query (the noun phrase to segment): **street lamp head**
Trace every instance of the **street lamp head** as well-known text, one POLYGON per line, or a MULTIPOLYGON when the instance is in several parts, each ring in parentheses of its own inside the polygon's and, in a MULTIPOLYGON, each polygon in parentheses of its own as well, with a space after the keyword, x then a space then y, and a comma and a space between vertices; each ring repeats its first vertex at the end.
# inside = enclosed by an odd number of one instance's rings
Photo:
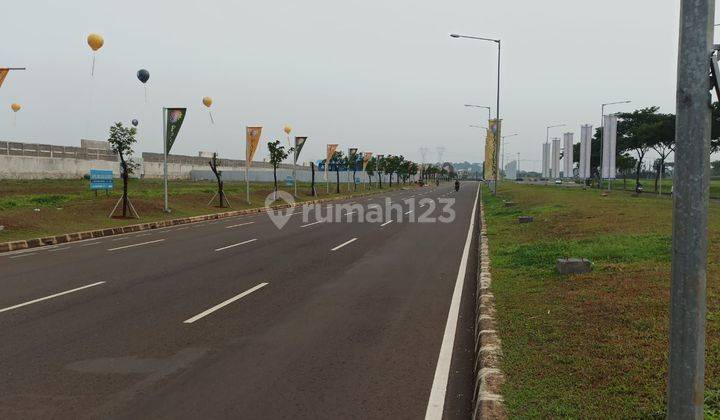
POLYGON ((449 35, 453 38, 458 38, 461 36, 458 34, 451 34, 449 35))

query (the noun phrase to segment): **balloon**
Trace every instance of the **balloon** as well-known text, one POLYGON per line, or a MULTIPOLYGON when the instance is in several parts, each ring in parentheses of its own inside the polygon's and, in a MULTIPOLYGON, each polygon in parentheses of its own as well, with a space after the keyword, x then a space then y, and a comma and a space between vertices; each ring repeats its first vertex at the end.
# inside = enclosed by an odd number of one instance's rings
POLYGON ((13 103, 12 105, 11 103, 11 109, 14 111, 12 112, 17 112, 21 109, 21 105, 17 103, 13 103))
POLYGON ((284 132, 287 134, 291 134, 289 133, 293 130, 292 129, 289 125, 285 125, 284 128, 284 132))
POLYGON ((207 96, 202 99, 203 104, 207 107, 210 108, 213 102, 212 98, 207 96))
POLYGON ((87 38, 87 42, 90 47, 93 51, 96 51, 100 49, 104 44, 104 40, 102 36, 98 34, 94 33, 91 33, 87 38))
POLYGON ((131 122, 133 126, 137 127, 139 123, 137 119, 133 119, 131 122))
POLYGON ((140 69, 137 73, 137 77, 144 85, 149 79, 150 75, 149 71, 148 71, 144 69, 140 69))

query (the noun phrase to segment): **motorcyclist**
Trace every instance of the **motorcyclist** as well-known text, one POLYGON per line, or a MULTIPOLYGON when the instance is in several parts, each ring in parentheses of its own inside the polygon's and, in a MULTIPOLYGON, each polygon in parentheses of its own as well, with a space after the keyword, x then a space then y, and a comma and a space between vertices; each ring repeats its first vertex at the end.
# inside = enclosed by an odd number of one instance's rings
POLYGON ((458 190, 459 192, 460 185, 459 180, 455 180, 454 186, 455 188, 456 193, 458 190))

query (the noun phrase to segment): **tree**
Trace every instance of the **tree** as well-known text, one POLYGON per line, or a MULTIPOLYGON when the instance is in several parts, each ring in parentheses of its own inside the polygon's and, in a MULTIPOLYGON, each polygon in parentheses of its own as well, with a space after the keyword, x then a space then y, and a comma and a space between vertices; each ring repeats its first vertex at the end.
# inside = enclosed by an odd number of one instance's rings
POLYGON ((336 151, 331 158, 330 163, 335 166, 336 176, 336 193, 339 194, 340 192, 340 188, 339 173, 341 166, 346 160, 342 151, 336 151))
POLYGON ((217 194, 219 197, 220 207, 224 207, 226 201, 229 207, 230 206, 224 192, 224 184, 221 178, 223 172, 217 169, 221 165, 221 161, 217 157, 217 153, 213 153, 212 159, 209 163, 209 165, 216 178, 218 186, 217 194))
POLYGON ((657 113, 658 107, 653 106, 633 111, 630 113, 622 113, 618 114, 619 119, 618 124, 618 152, 633 150, 636 154, 637 158, 636 173, 636 189, 639 185, 640 173, 642 168, 643 160, 647 152, 657 141, 657 133, 661 126, 661 115, 657 113))
POLYGON ((410 166, 409 167, 409 175, 411 176, 415 176, 417 175, 419 170, 419 166, 417 163, 411 162, 410 166))
POLYGON ((133 153, 132 147, 136 142, 135 136, 137 133, 136 127, 124 127, 121 122, 117 122, 109 128, 110 133, 108 141, 110 143, 112 151, 119 156, 120 162, 121 177, 123 181, 122 210, 122 217, 127 217, 127 212, 129 204, 128 195, 128 183, 129 177, 139 165, 130 157, 133 153))
POLYGON ((655 192, 658 192, 658 185, 660 176, 665 172, 665 162, 667 157, 674 152, 675 146, 675 116, 672 114, 661 114, 660 121, 658 121, 654 127, 656 139, 653 145, 651 146, 654 151, 658 153, 659 157, 656 167, 655 184, 655 192))
POLYGON ((394 173, 398 170, 401 164, 404 160, 404 157, 400 156, 392 156, 392 155, 385 158, 384 172, 389 174, 389 184, 392 188, 392 177, 394 173))
POLYGON ((382 189, 382 173, 385 169, 386 161, 387 158, 383 156, 383 157, 379 158, 377 162, 378 180, 379 184, 379 188, 382 189))
MULTIPOLYGON (((353 157, 353 161, 348 163, 352 166, 353 174, 352 178, 353 186, 353 187, 354 192, 357 188, 357 183, 355 182, 358 163, 362 164, 362 154, 360 153, 356 153, 353 157)), ((348 160, 350 160, 350 157, 348 157, 348 160)))
POLYGON ((636 165, 637 161, 635 158, 626 153, 622 153, 617 159, 617 167, 620 173, 623 178, 623 190, 627 189, 626 188, 626 184, 627 176, 631 174, 636 165))
POLYGON ((369 179, 369 185, 372 186, 372 178, 377 167, 377 159, 376 157, 372 157, 368 162, 365 169, 369 179))
POLYGON ((711 162, 711 175, 714 176, 720 176, 720 160, 716 160, 716 161, 711 162))
POLYGON ((268 148, 270 155, 269 160, 273 167, 274 186, 273 199, 274 201, 277 197, 276 196, 278 190, 277 179, 277 175, 276 173, 277 169, 284 159, 286 159, 290 153, 294 152, 294 148, 290 148, 287 152, 284 147, 279 140, 268 142, 268 148))
POLYGON ((310 192, 311 196, 315 197, 317 196, 317 192, 315 186, 315 166, 314 162, 310 162, 311 170, 311 190, 310 192))

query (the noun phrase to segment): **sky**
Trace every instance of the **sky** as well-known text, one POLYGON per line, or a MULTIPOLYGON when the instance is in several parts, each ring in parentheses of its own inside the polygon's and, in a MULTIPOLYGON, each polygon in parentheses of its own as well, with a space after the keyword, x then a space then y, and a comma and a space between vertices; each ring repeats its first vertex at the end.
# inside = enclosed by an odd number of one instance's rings
MULTIPOLYGON (((6 4, 0 17, 0 67, 28 67, 27 71, 10 73, 0 90, 0 139, 63 145, 79 145, 80 138, 107 139, 108 127, 115 121, 141 120, 137 152, 162 152, 162 107, 188 107, 188 114, 172 153, 194 155, 199 151, 217 151, 221 158, 243 158, 245 125, 263 125, 263 140, 285 139, 284 124, 293 126, 292 135, 309 136, 301 160, 322 159, 327 142, 382 154, 401 154, 410 160, 421 161, 420 147, 428 148, 426 161, 438 161, 438 147, 443 147, 442 160, 480 162, 483 158, 484 131, 467 126, 486 125, 487 110, 463 107, 467 103, 492 106, 495 115, 496 44, 448 37, 452 33, 502 39, 500 109, 504 134, 518 134, 506 140, 506 161, 520 153, 521 167, 538 169, 547 125, 567 124, 550 132, 552 137, 573 131, 578 142, 581 124, 599 124, 601 103, 631 99, 631 104, 607 108, 608 113, 656 105, 664 112, 674 112, 679 12, 679 1, 663 0, 547 1, 381 0, 147 1, 100 2, 80 0, 56 1, 35 0, 6 4), (92 32, 102 34, 106 43, 96 55, 95 77, 91 77, 92 53, 85 39, 92 32), (143 67, 150 72, 147 102, 136 72, 143 67), (203 96, 212 96, 214 126, 202 101, 203 96), (14 125, 10 103, 22 103, 14 125)), ((259 159, 267 156, 266 146, 258 151, 259 159)))

